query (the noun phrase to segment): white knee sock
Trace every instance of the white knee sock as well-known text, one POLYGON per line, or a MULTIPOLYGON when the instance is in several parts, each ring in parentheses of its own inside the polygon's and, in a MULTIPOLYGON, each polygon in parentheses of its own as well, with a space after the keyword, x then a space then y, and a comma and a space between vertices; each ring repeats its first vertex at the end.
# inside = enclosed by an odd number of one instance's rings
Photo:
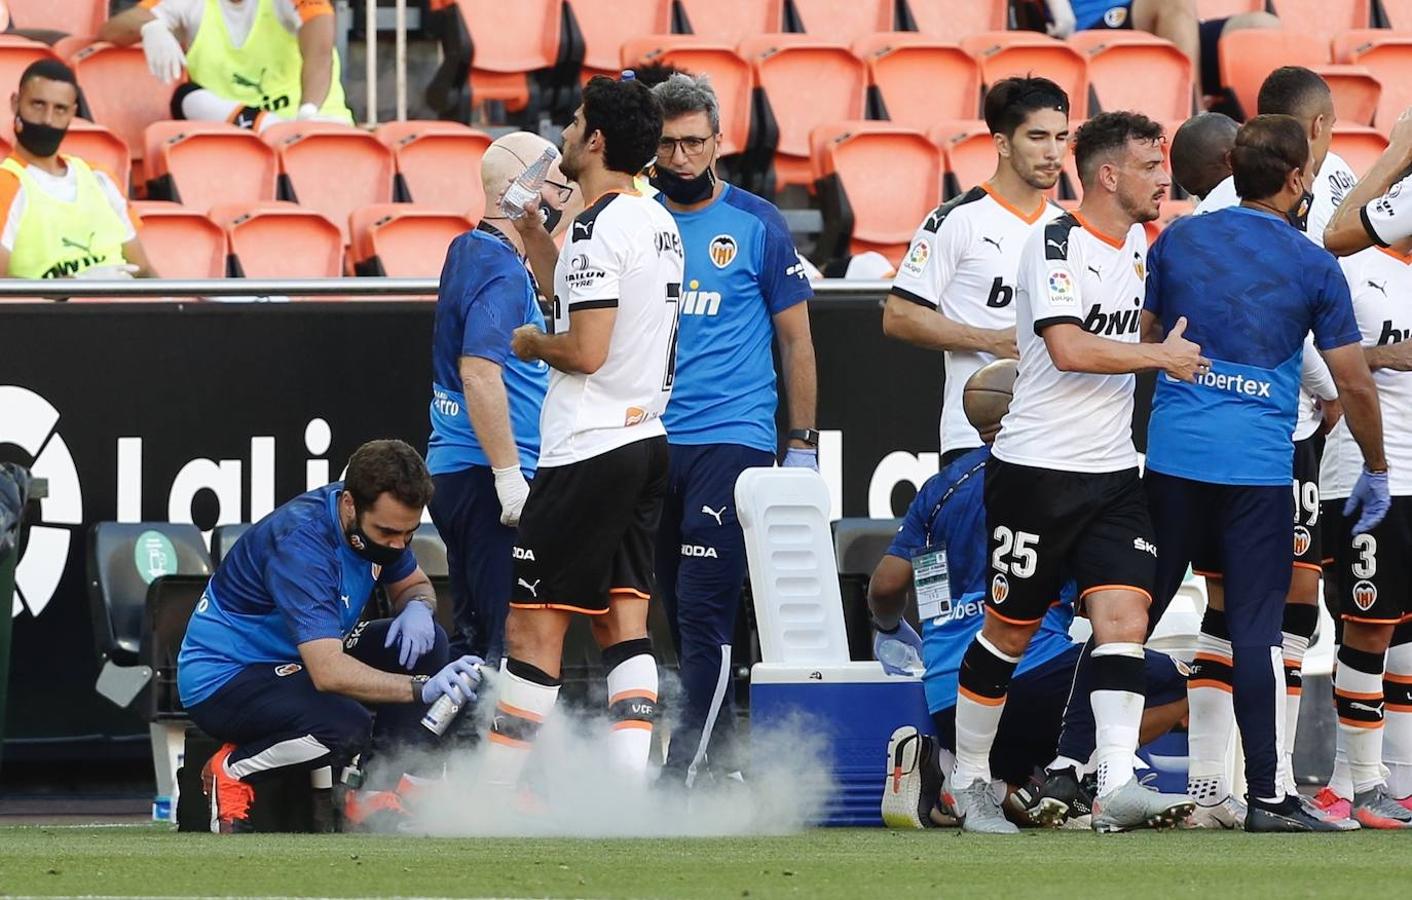
POLYGON ((1199 634, 1192 676, 1188 683, 1189 719, 1189 760, 1188 793, 1202 805, 1215 805, 1230 795, 1229 775, 1234 748, 1235 724, 1233 701, 1233 659, 1231 641, 1203 632, 1199 634))
POLYGON ((1345 646, 1339 650, 1339 665, 1335 682, 1339 719, 1339 730, 1344 740, 1354 795, 1383 783, 1381 767, 1383 726, 1383 659, 1380 655, 1355 650, 1345 646))
POLYGON ((1116 642, 1099 645, 1092 651, 1095 687, 1090 697, 1095 719, 1095 738, 1099 796, 1104 796, 1134 778, 1133 757, 1138 745, 1144 702, 1144 655, 1141 643, 1116 642))
POLYGON ((1412 795, 1412 701, 1412 658, 1412 644, 1398 644, 1388 650, 1385 676, 1385 715, 1382 753, 1384 766, 1388 769, 1388 788, 1394 798, 1401 799, 1412 795))
POLYGON ((618 769, 633 776, 645 776, 648 767, 659 686, 657 664, 651 652, 634 654, 611 669, 607 676, 610 714, 613 720, 610 745, 613 762, 618 769))
POLYGON ((507 658, 502 664, 499 680, 499 697, 482 764, 484 781, 495 788, 511 789, 517 786, 537 731, 556 703, 560 685, 539 684, 508 671, 511 661, 507 658))

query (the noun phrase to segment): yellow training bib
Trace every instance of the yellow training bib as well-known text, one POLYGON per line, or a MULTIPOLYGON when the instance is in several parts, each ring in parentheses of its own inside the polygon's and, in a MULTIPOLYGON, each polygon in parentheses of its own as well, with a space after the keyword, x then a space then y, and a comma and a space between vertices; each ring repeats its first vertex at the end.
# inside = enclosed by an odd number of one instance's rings
POLYGON ((16 176, 24 188, 26 204, 18 227, 8 273, 10 277, 37 279, 65 278, 95 266, 123 264, 124 260, 122 249, 128 226, 109 203, 96 176, 88 165, 76 157, 63 156, 63 161, 76 172, 77 198, 72 202, 59 201, 39 186, 24 163, 13 157, 5 158, 0 167, 16 176))

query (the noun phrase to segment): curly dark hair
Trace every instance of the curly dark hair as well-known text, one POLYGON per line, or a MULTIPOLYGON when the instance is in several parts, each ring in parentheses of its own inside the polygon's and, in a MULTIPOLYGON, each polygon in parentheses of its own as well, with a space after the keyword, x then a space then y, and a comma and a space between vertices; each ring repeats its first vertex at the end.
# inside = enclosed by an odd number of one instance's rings
POLYGON ((634 79, 619 81, 603 76, 594 76, 583 89, 583 114, 585 122, 585 139, 595 131, 601 132, 605 140, 604 163, 609 170, 635 175, 654 158, 661 135, 663 119, 661 107, 648 86, 634 79))
POLYGON ((1068 116, 1070 109, 1069 99, 1065 91, 1050 79, 1030 76, 1005 78, 994 83, 986 93, 984 100, 984 118, 990 133, 1011 137, 1032 112, 1044 109, 1054 109, 1068 116))
POLYGON ((1163 126, 1139 113, 1126 111, 1102 112, 1084 122, 1075 132, 1073 146, 1081 182, 1086 185, 1090 184, 1097 170, 1099 158, 1117 150, 1125 149, 1129 141, 1150 142, 1161 142, 1164 138, 1163 126))
POLYGON ((422 457, 407 443, 394 439, 372 440, 359 447, 350 458, 343 486, 352 496, 356 509, 361 512, 371 507, 383 493, 389 493, 400 502, 411 508, 420 509, 429 503, 433 493, 433 483, 422 457))
POLYGON ((1250 119, 1239 130, 1230 156, 1235 188, 1244 200, 1261 200, 1279 193, 1291 171, 1302 170, 1309 161, 1311 150, 1306 131, 1297 119, 1289 115, 1265 114, 1250 119))

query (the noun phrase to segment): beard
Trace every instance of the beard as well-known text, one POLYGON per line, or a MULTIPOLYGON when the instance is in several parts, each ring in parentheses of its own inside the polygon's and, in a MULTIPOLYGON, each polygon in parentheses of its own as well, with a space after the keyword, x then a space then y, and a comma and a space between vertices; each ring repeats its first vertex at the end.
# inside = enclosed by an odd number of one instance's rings
POLYGON ((558 161, 560 171, 566 180, 576 183, 581 172, 581 169, 577 162, 576 156, 572 155, 574 149, 566 145, 558 161))

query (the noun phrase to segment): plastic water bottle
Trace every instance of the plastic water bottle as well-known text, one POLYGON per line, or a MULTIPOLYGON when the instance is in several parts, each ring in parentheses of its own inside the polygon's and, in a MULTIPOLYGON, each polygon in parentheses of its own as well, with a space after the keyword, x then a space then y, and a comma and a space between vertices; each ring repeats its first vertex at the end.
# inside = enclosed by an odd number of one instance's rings
POLYGON ((914 647, 897 639, 887 639, 881 642, 878 651, 879 660, 891 667, 903 670, 915 675, 920 675, 925 671, 925 667, 914 647))
POLYGON ((537 204, 541 189, 547 178, 550 167, 558 156, 557 150, 550 145, 542 153, 507 189, 500 201, 501 213, 512 219, 520 219, 529 207, 537 204))

